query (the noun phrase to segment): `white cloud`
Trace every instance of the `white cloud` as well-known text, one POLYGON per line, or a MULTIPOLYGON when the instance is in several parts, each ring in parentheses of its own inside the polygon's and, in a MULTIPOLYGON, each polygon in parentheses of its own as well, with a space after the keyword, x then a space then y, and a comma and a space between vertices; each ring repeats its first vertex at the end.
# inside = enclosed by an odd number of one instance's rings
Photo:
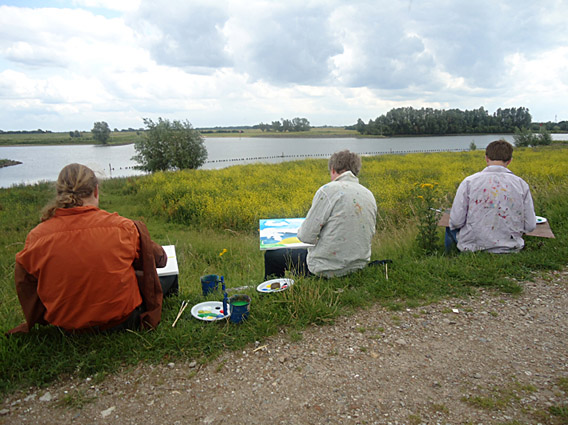
POLYGON ((125 12, 129 11, 133 11, 137 10, 140 6, 140 0, 72 0, 71 4, 75 6, 89 8, 100 8, 119 11, 125 12))
POLYGON ((204 0, 131 0, 68 0, 68 8, 39 8, 0 6, 0 129, 48 128, 53 130, 88 129, 95 120, 105 120, 113 127, 140 127, 142 117, 188 119, 196 126, 253 124, 303 115, 316 125, 341 125, 376 117, 398 106, 473 109, 483 106, 491 112, 499 107, 528 106, 535 120, 567 119, 568 34, 564 29, 568 3, 558 0, 544 3, 525 0, 481 1, 451 0, 418 1, 314 0, 231 0, 221 3, 204 0))

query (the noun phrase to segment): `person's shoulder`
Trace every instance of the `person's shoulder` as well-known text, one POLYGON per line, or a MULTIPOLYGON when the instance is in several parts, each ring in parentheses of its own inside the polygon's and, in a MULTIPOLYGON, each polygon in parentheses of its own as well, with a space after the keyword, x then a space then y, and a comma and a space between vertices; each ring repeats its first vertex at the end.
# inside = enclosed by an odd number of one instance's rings
POLYGON ((479 178, 481 178, 487 175, 488 173, 487 169, 483 169, 468 176, 463 179, 462 183, 466 182, 479 178))
POLYGON ((136 227, 131 219, 124 217, 120 215, 116 212, 110 212, 100 209, 96 213, 100 219, 104 221, 108 224, 119 227, 129 228, 131 229, 136 227))
POLYGON ((367 193, 373 196, 374 198, 374 196, 371 190, 365 186, 359 183, 357 183, 357 190, 361 191, 365 193, 367 193))
POLYGON ((28 243, 36 240, 49 233, 50 233, 49 227, 50 228, 50 224, 48 219, 47 221, 42 222, 37 225, 32 229, 31 229, 26 237, 26 242, 28 243))

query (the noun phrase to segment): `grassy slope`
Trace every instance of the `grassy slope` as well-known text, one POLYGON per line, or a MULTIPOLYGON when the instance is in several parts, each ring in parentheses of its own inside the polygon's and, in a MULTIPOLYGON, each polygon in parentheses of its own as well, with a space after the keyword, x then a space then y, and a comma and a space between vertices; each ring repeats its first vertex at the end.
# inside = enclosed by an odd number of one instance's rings
MULTIPOLYGON (((263 280, 263 262, 256 232, 219 228, 194 228, 149 215, 145 204, 122 178, 103 182, 101 208, 132 218, 144 218, 154 239, 159 243, 176 245, 180 270, 181 295, 165 301, 162 325, 154 332, 126 333, 67 338, 54 328, 36 328, 31 334, 10 337, 0 336, 0 393, 34 385, 43 385, 67 374, 100 378, 122 366, 145 362, 161 362, 180 357, 204 362, 227 349, 237 349, 250 342, 259 341, 283 328, 295 333, 312 323, 324 324, 332 322, 335 317, 376 302, 386 305, 394 310, 431 302, 442 297, 468 295, 480 287, 510 292, 521 291, 516 281, 531 278, 531 273, 564 267, 568 256, 568 243, 565 236, 568 224, 565 212, 568 208, 568 189, 566 184, 556 184, 538 192, 539 213, 549 218, 557 238, 553 239, 526 238, 527 246, 523 252, 513 255, 492 255, 480 253, 447 257, 440 254, 425 257, 416 248, 414 241, 416 231, 413 219, 400 217, 395 221, 382 221, 374 241, 373 259, 392 259, 387 281, 384 267, 369 268, 344 278, 298 280, 292 288, 275 296, 259 294, 253 288, 263 280), (192 319, 187 311, 176 327, 170 327, 184 298, 192 305, 205 300, 200 293, 199 275, 214 273, 226 276, 227 287, 252 286, 247 292, 252 298, 250 321, 239 326, 232 326, 226 322, 205 323, 192 319), (222 258, 218 255, 224 247, 229 251, 222 258)), ((38 212, 51 196, 51 187, 46 184, 0 190, 0 321, 3 332, 20 323, 22 316, 13 285, 14 256, 23 246, 26 234, 37 222, 38 212)), ((206 299, 220 299, 220 293, 206 299)), ((274 171, 285 165, 274 165, 274 171)))

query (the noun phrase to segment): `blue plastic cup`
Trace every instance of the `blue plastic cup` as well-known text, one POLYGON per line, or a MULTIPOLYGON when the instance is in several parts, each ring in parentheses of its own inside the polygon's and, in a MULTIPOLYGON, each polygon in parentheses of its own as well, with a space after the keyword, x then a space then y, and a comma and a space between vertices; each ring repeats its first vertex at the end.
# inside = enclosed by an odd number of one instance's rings
POLYGON ((230 321, 233 323, 241 323, 242 321, 247 319, 250 311, 250 306, 251 298, 247 295, 239 294, 231 297, 229 301, 231 309, 230 321))
POLYGON ((211 275, 206 275, 201 277, 202 290, 203 296, 206 296, 211 293, 218 289, 218 282, 220 281, 219 276, 214 274, 209 274, 211 275))

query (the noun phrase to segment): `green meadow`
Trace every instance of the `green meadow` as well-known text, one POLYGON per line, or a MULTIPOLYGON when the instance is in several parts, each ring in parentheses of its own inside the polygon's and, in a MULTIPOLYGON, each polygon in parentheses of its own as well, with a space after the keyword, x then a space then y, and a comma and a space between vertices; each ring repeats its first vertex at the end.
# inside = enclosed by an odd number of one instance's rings
POLYGON ((379 303, 392 310, 424 305, 443 298, 473 296, 480 289, 518 293, 523 290, 520 281, 529 280, 541 273, 565 267, 568 256, 568 149, 560 147, 516 149, 511 169, 531 185, 537 215, 548 218, 556 239, 525 237, 526 248, 518 254, 494 255, 483 253, 448 255, 443 254, 443 228, 435 228, 438 238, 427 254, 417 241, 418 230, 427 216, 427 207, 422 201, 423 190, 430 190, 427 198, 441 209, 449 208, 457 186, 464 177, 483 168, 483 151, 430 154, 389 155, 364 158, 360 179, 375 195, 380 210, 371 260, 390 259, 387 275, 384 266, 370 267, 343 278, 298 278, 290 289, 279 293, 261 294, 255 288, 263 279, 263 256, 259 249, 258 220, 264 218, 305 216, 317 187, 329 180, 326 160, 309 160, 272 164, 242 165, 219 170, 192 170, 159 173, 133 178, 101 181, 101 208, 131 218, 145 221, 154 240, 164 245, 175 244, 180 271, 180 295, 165 300, 161 324, 157 330, 70 337, 51 327, 37 327, 29 334, 6 337, 3 333, 22 322, 23 318, 13 283, 14 256, 23 246, 27 234, 39 221, 40 210, 54 194, 50 183, 0 189, 0 392, 7 393, 33 386, 43 386, 68 376, 90 377, 96 381, 122 368, 129 368, 141 363, 158 363, 184 359, 208 362, 226 350, 234 350, 282 331, 296 339, 309 324, 329 325, 339 316, 379 303), (238 326, 224 321, 206 322, 195 320, 187 309, 176 326, 171 327, 184 299, 190 306, 206 300, 222 300, 220 291, 205 298, 201 295, 200 276, 211 273, 223 275, 228 288, 249 287, 238 291, 252 297, 250 319, 238 326))
MULTIPOLYGON (((223 129, 204 129, 200 131, 204 137, 269 137, 273 138, 280 137, 362 137, 357 131, 344 129, 343 127, 314 127, 308 131, 292 132, 278 133, 280 132, 264 132, 259 129, 246 128, 237 130, 223 129)), ((25 145, 57 145, 80 144, 97 144, 90 131, 80 131, 80 137, 71 137, 69 132, 16 133, 0 132, 0 146, 25 145)), ((108 145, 118 145, 134 143, 143 137, 144 131, 111 131, 108 145)))
MULTIPOLYGON (((91 131, 87 132, 79 132, 81 137, 71 137, 69 132, 24 133, 0 133, 0 146, 25 145, 56 145, 97 144, 93 137, 91 131)), ((126 131, 122 132, 111 132, 108 145, 117 145, 134 143, 142 137, 143 132, 133 131, 126 131)))

